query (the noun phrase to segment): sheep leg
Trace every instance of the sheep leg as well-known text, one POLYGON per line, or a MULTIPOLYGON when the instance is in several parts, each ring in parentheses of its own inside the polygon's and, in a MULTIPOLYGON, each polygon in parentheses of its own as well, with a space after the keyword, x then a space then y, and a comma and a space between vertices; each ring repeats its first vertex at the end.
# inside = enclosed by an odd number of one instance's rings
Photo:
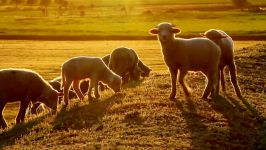
POLYGON ((92 85, 93 83, 94 91, 94 95, 97 100, 100 96, 98 90, 98 80, 93 80, 92 85))
POLYGON ((64 85, 63 94, 64 92, 64 96, 63 99, 64 97, 64 102, 66 106, 68 105, 69 97, 69 90, 71 83, 71 81, 66 80, 66 81, 64 85))
POLYGON ((182 69, 180 69, 179 76, 179 82, 181 85, 186 96, 189 97, 190 95, 190 93, 186 84, 184 80, 185 76, 187 73, 187 71, 182 69))
MULTIPOLYGON (((224 71, 224 67, 220 68, 220 78, 221 82, 222 90, 224 93, 226 91, 225 82, 224 71)), ((219 88, 216 89, 219 90, 219 88)))
POLYGON ((3 110, 5 107, 6 103, 1 102, 0 105, 0 127, 3 128, 3 129, 7 127, 7 124, 4 118, 3 114, 3 110))
POLYGON ((77 95, 80 100, 83 100, 84 99, 84 95, 82 93, 80 89, 80 80, 74 80, 73 83, 73 88, 77 95))
POLYGON ((240 89, 238 85, 236 74, 236 67, 234 63, 232 63, 229 67, 230 73, 230 77, 232 84, 233 84, 236 95, 240 98, 242 98, 242 95, 240 89))
POLYGON ((103 91, 105 90, 105 85, 101 82, 99 82, 100 90, 103 91))
POLYGON ((33 114, 37 114, 37 110, 41 103, 39 102, 35 102, 31 108, 30 107, 30 112, 33 114))
POLYGON ((207 99, 207 98, 212 90, 215 90, 211 88, 213 88, 213 81, 214 81, 213 77, 214 75, 213 74, 215 73, 211 73, 209 72, 204 74, 207 76, 207 86, 205 88, 204 92, 202 96, 203 99, 207 99))
POLYGON ((91 96, 93 86, 92 83, 92 79, 89 84, 88 95, 88 100, 90 100, 94 97, 91 96))
POLYGON ((20 104, 20 109, 18 114, 16 118, 16 124, 19 124, 24 122, 24 121, 26 110, 28 107, 30 101, 21 101, 20 104))
POLYGON ((172 87, 170 97, 168 98, 172 99, 175 99, 176 91, 176 86, 177 72, 178 70, 177 69, 169 68, 171 79, 171 83, 172 87))

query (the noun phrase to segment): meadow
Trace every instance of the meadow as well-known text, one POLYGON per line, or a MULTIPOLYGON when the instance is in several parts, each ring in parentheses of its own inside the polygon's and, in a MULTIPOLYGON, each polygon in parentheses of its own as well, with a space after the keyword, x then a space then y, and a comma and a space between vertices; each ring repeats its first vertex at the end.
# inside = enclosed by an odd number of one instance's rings
POLYGON ((19 103, 9 103, 3 112, 9 127, 4 130, 0 129, 0 149, 189 149, 197 149, 201 150, 212 149, 266 149, 266 83, 265 79, 266 69, 266 17, 265 0, 250 0, 254 5, 261 6, 264 11, 254 12, 247 9, 240 9, 232 5, 231 0, 100 0, 96 1, 80 0, 69 0, 69 7, 60 12, 57 4, 53 3, 48 7, 48 16, 44 16, 38 4, 30 5, 22 4, 16 5, 8 3, 0 5, 0 68, 24 68, 31 69, 37 72, 47 81, 59 76, 62 63, 73 56, 89 56, 102 57, 118 47, 123 46, 135 49, 142 61, 152 69, 150 77, 124 85, 121 93, 115 94, 110 90, 100 92, 101 97, 97 102, 89 103, 87 97, 82 101, 75 99, 70 101, 70 105, 66 108, 59 106, 56 114, 52 115, 49 109, 37 115, 27 115, 25 123, 15 126, 15 118, 18 112, 19 103), (159 43, 156 38, 149 35, 148 30, 163 21, 172 22, 183 31, 177 36, 186 37, 194 37, 207 30, 213 28, 224 30, 235 40, 235 59, 237 67, 239 84, 244 98, 239 100, 235 95, 226 69, 226 84, 228 88, 226 93, 220 92, 220 98, 204 100, 200 98, 204 88, 204 76, 200 73, 190 72, 187 77, 188 85, 193 89, 191 98, 186 98, 179 84, 177 82, 177 96, 175 100, 168 99, 171 88, 168 70, 163 61, 159 43), (81 8, 85 8, 83 13, 81 16, 81 8), (261 41, 252 41, 254 37, 261 41), (241 38, 247 41, 236 41, 241 38))
MULTIPOLYGON (((13 5, 0 5, 0 15, 2 18, 0 21, 0 36, 4 37, 7 35, 11 36, 14 35, 57 36, 79 36, 92 37, 89 39, 109 39, 113 37, 120 37, 120 39, 138 38, 143 39, 151 38, 148 34, 148 30, 163 21, 169 21, 175 24, 183 30, 181 36, 197 36, 199 32, 205 31, 211 28, 218 28, 226 31, 232 36, 266 36, 266 27, 261 25, 266 24, 266 12, 259 13, 247 11, 235 8, 229 0, 225 2, 218 0, 214 1, 206 0, 195 3, 195 0, 186 1, 182 0, 178 1, 171 1, 169 0, 162 2, 158 0, 154 1, 117 1, 103 0, 95 4, 88 1, 70 1, 69 7, 59 16, 58 5, 54 4, 48 7, 48 16, 44 17, 38 5, 20 5, 16 7, 13 5), (79 6, 85 6, 84 16, 80 17, 80 13, 79 6)), ((257 0, 252 4, 266 5, 265 1, 257 0)))
POLYGON ((266 41, 235 41, 235 55, 238 72, 238 80, 244 96, 242 100, 236 98, 227 74, 227 93, 222 93, 220 98, 213 100, 204 100, 200 99, 204 86, 204 77, 199 73, 190 73, 187 78, 189 85, 193 90, 191 98, 186 99, 179 84, 177 84, 178 89, 177 98, 171 102, 168 98, 170 91, 170 77, 162 58, 158 41, 154 40, 94 41, 12 41, 1 40, 0 44, 1 48, 0 68, 27 68, 39 72, 46 80, 50 80, 60 75, 60 66, 68 58, 81 55, 101 57, 110 53, 115 47, 124 46, 134 48, 143 62, 153 69, 151 76, 146 78, 139 82, 131 82, 124 87, 121 93, 113 95, 112 91, 108 90, 100 93, 102 97, 97 102, 89 104, 87 97, 84 101, 72 100, 70 106, 66 109, 59 107, 56 115, 51 115, 49 110, 37 115, 27 116, 25 124, 14 126, 14 120, 18 110, 18 103, 9 104, 4 111, 4 115, 8 123, 9 128, 5 130, 0 130, 0 149, 77 149, 81 148, 98 149, 116 148, 121 149, 149 148, 156 149, 266 149, 266 125, 264 119, 266 115, 265 77, 266 63, 266 41))

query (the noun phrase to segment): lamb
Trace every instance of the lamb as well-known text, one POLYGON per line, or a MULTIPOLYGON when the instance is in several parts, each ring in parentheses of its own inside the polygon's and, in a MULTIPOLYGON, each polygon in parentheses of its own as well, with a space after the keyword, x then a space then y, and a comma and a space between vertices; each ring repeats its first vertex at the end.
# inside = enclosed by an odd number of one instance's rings
POLYGON ((128 77, 129 77, 134 80, 139 80, 140 78, 141 71, 140 70, 138 67, 138 63, 139 61, 138 57, 136 53, 133 49, 125 48, 126 47, 122 47, 114 49, 110 55, 109 68, 115 72, 117 74, 122 77, 123 81, 123 83, 126 83, 128 81, 128 77))
POLYGON ((39 74, 35 72, 30 70, 16 69, 3 69, 1 70, 0 71, 0 84, 1 82, 0 91, 0 124, 1 128, 6 128, 7 124, 3 116, 3 110, 8 102, 11 102, 20 101, 20 109, 18 114, 16 118, 16 124, 19 124, 24 122, 24 121, 26 110, 30 102, 36 102, 38 101, 43 103, 53 110, 54 113, 57 109, 57 105, 58 97, 62 95, 62 93, 60 93, 53 89, 39 74))
MULTIPOLYGON (((206 37, 213 41, 218 45, 220 46, 221 50, 221 57, 219 67, 219 74, 220 74, 222 90, 225 92, 226 91, 224 75, 224 69, 227 65, 228 66, 230 73, 231 83, 233 84, 236 95, 240 98, 242 98, 241 90, 240 89, 238 85, 237 78, 236 74, 237 76, 236 66, 234 60, 234 44, 232 38, 223 31, 221 30, 211 29, 203 33, 200 34, 204 37, 206 37)), ((219 83, 217 89, 218 91, 219 89, 219 83)))
MULTIPOLYGON (((146 65, 139 59, 138 67, 140 68, 141 72, 141 76, 144 77, 148 77, 150 73, 152 70, 153 69, 151 69, 146 65)), ((108 65, 109 64, 110 56, 111 55, 107 55, 103 57, 102 56, 102 61, 103 59, 104 63, 108 65)))
POLYGON ((119 92, 121 88, 121 85, 122 81, 121 77, 116 74, 113 72, 106 66, 101 58, 93 57, 79 56, 81 57, 75 57, 68 60, 62 65, 61 72, 62 79, 61 88, 63 87, 64 99, 65 104, 67 107, 69 98, 68 96, 69 88, 73 81, 73 88, 76 93, 81 100, 85 98, 84 97, 80 90, 79 86, 80 80, 82 80, 88 78, 90 79, 90 84, 88 94, 88 99, 91 100, 92 98, 91 94, 93 86, 94 88, 94 95, 97 100, 100 96, 98 92, 98 82, 100 81, 106 83, 109 87, 113 89, 114 92, 119 92))
MULTIPOLYGON (((43 103, 37 102, 35 102, 31 107, 30 105, 30 110, 29 110, 31 114, 37 114, 37 112, 39 112, 46 109, 45 108, 42 104, 43 103)), ((54 89, 57 91, 62 93, 62 90, 60 89, 61 87, 61 83, 59 81, 61 80, 61 76, 60 78, 55 78, 55 79, 48 82, 53 88, 54 89)), ((69 97, 70 99, 77 98, 76 93, 72 90, 70 90, 69 93, 69 97)), ((84 90, 84 86, 85 85, 81 84, 82 85, 81 88, 82 92, 84 90)), ((62 97, 59 97, 59 104, 61 103, 62 97)), ((88 85, 86 90, 87 92, 88 87, 88 85)))
POLYGON ((156 28, 152 28, 149 32, 153 35, 157 35, 161 46, 162 53, 164 57, 164 60, 169 69, 171 77, 171 82, 172 88, 170 96, 170 99, 174 99, 176 94, 176 84, 177 74, 179 70, 179 82, 181 85, 186 96, 190 96, 189 90, 185 82, 184 83, 184 78, 188 71, 200 71, 205 74, 208 80, 207 85, 201 98, 207 99, 210 93, 212 98, 216 97, 218 94, 216 88, 218 81, 218 68, 221 52, 220 47, 212 41, 206 38, 190 38, 192 39, 175 38, 175 33, 180 33, 180 29, 176 28, 173 24, 164 22, 166 23, 160 23, 156 28))

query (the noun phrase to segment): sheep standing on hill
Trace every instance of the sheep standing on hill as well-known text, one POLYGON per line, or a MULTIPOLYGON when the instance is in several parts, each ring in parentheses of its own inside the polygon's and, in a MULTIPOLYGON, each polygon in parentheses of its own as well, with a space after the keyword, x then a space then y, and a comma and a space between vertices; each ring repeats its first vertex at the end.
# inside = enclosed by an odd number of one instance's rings
POLYGON ((88 94, 88 98, 90 99, 92 98, 91 94, 93 86, 94 88, 94 94, 96 98, 100 98, 98 91, 98 82, 101 81, 106 84, 116 92, 119 92, 121 87, 121 81, 122 83, 121 77, 120 77, 111 71, 104 63, 101 58, 89 57, 83 56, 79 56, 81 57, 75 57, 68 60, 62 65, 61 73, 62 79, 62 83, 61 87, 63 87, 64 95, 64 101, 67 106, 68 104, 68 94, 69 88, 73 81, 73 88, 76 93, 81 101, 84 97, 79 87, 80 80, 86 79, 89 78, 90 80, 90 84, 88 94))
POLYGON ((2 128, 6 128, 7 126, 6 122, 3 116, 3 110, 8 102, 11 102, 20 101, 20 109, 18 114, 16 118, 16 124, 23 123, 24 121, 26 110, 30 102, 36 102, 38 101, 43 103, 55 111, 56 111, 57 107, 58 98, 61 94, 52 88, 40 75, 35 72, 29 70, 13 69, 4 69, 0 70, 0 84, 1 82, 0 89, 0 125, 2 128))
MULTIPOLYGON (((234 60, 234 44, 232 38, 223 31, 214 29, 211 29, 200 35, 208 38, 213 41, 218 45, 220 46, 221 50, 221 58, 219 66, 219 70, 221 81, 222 90, 225 91, 226 91, 224 73, 224 69, 227 65, 228 67, 230 72, 230 76, 232 84, 233 84, 236 95, 240 98, 242 98, 241 92, 239 87, 238 85, 237 78, 236 73, 237 75, 236 66, 234 60)), ((218 85, 218 91, 219 89, 219 83, 218 85)))
POLYGON ((109 68, 112 70, 117 74, 122 77, 124 83, 126 83, 128 81, 128 77, 129 77, 134 80, 139 80, 140 78, 141 71, 138 67, 139 60, 137 55, 135 51, 131 49, 123 47, 119 47, 121 48, 116 48, 115 51, 114 49, 110 55, 109 66, 109 68))
POLYGON ((205 100, 209 96, 210 92, 212 97, 214 97, 218 94, 216 88, 218 81, 218 68, 220 57, 220 47, 210 40, 206 38, 195 38, 189 39, 175 38, 175 33, 179 33, 180 30, 170 23, 160 23, 157 27, 150 30, 150 33, 153 34, 158 35, 158 40, 160 41, 161 47, 165 62, 169 69, 171 76, 172 90, 170 95, 170 99, 174 99, 176 94, 176 84, 177 74, 179 70, 179 81, 187 97, 190 95, 188 88, 184 81, 184 78, 188 71, 200 71, 204 73, 208 79, 208 83, 202 96, 205 100))
MULTIPOLYGON (((140 68, 141 72, 141 76, 144 77, 148 77, 150 73, 152 70, 153 69, 151 69, 146 65, 139 59, 138 66, 140 68)), ((105 55, 107 56, 102 57, 102 59, 107 66, 109 64, 110 56, 110 55, 105 55)))

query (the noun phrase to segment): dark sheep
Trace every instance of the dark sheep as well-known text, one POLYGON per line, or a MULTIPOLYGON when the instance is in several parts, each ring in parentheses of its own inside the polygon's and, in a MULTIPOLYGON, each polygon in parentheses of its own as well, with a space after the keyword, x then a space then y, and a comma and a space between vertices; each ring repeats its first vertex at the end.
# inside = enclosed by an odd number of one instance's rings
POLYGON ((117 49, 113 50, 111 54, 110 53, 109 68, 112 70, 117 74, 122 77, 124 83, 126 83, 129 79, 129 78, 133 80, 139 80, 140 78, 141 71, 138 67, 139 60, 137 55, 135 51, 133 49, 122 47, 118 48, 115 48, 117 49))
POLYGON ((18 114, 16 118, 16 124, 23 123, 24 121, 26 110, 30 102, 38 102, 36 101, 43 103, 50 108, 55 112, 57 108, 58 97, 62 95, 62 93, 60 93, 53 89, 49 83, 42 78, 39 74, 35 72, 30 70, 14 69, 3 69, 1 70, 0 71, 0 84, 1 82, 0 91, 0 124, 1 128, 6 128, 7 126, 6 122, 3 116, 3 110, 5 106, 8 102, 11 102, 20 101, 20 109, 18 114))

